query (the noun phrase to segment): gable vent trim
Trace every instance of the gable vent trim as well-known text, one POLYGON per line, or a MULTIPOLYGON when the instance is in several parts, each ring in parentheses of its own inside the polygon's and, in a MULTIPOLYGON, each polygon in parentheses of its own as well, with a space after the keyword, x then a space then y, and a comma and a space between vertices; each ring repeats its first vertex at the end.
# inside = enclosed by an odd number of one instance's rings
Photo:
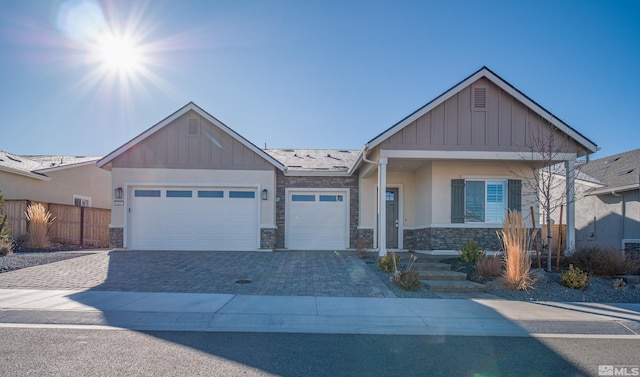
POLYGON ((200 134, 200 127, 199 120, 197 119, 192 118, 188 120, 188 135, 191 136, 199 136, 200 134))
POLYGON ((482 86, 477 86, 472 88, 473 97, 472 100, 472 104, 473 110, 478 111, 485 111, 487 107, 487 88, 482 86))

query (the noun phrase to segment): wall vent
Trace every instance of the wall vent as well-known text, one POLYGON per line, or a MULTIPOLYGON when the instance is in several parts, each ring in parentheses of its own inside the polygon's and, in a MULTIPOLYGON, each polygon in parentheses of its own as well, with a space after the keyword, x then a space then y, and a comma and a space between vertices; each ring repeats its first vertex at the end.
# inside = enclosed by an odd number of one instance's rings
POLYGON ((487 108, 487 87, 477 86, 472 88, 472 109, 475 111, 485 111, 487 108))
POLYGON ((200 127, 199 120, 194 118, 188 120, 188 135, 191 136, 199 136, 200 134, 200 127))

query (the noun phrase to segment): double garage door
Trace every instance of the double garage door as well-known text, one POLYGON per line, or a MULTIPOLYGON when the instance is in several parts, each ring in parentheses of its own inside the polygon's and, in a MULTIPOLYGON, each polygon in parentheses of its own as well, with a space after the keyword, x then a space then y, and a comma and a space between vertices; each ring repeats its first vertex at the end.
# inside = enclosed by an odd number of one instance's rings
POLYGON ((256 250, 258 246, 258 200, 256 190, 252 188, 176 188, 140 187, 130 190, 129 231, 128 242, 130 249, 143 250, 256 250))

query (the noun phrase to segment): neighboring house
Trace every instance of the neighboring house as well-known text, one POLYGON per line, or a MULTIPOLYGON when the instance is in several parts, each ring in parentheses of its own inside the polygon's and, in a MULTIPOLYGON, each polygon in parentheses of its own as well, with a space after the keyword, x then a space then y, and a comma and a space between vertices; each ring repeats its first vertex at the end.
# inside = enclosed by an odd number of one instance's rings
POLYGON ((110 209, 112 204, 111 197, 111 173, 95 166, 100 157, 68 156, 19 156, 6 152, 0 151, 0 186, 5 200, 25 200, 49 203, 72 205, 110 209))
POLYGON ((257 250, 261 249, 330 250, 354 248, 362 243, 385 254, 387 249, 458 250, 471 238, 490 250, 500 248, 496 234, 508 209, 525 210, 536 201, 523 185, 519 173, 528 174, 530 161, 543 162, 543 156, 535 151, 531 134, 546 131, 554 133, 564 143, 555 162, 566 162, 568 179, 572 181, 575 158, 596 152, 596 145, 523 94, 485 66, 438 97, 371 140, 358 151, 340 150, 260 149, 193 103, 188 104, 100 160, 97 165, 112 172, 114 197, 110 233, 112 246, 134 249, 185 250, 257 250))
POLYGON ((596 184, 591 183, 595 180, 576 180, 576 187, 584 187, 585 195, 576 198, 576 247, 596 245, 606 247, 622 248, 622 241, 626 239, 633 240, 637 248, 640 243, 640 148, 631 151, 602 158, 582 164, 578 169, 583 173, 596 179, 596 184))

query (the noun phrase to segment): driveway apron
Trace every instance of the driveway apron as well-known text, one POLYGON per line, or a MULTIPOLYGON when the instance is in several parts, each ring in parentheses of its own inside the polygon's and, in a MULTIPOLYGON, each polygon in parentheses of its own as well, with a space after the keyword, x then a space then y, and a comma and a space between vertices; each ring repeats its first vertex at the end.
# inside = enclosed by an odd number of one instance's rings
POLYGON ((0 274, 0 288, 63 289, 87 289, 111 291, 217 293, 256 295, 360 297, 396 297, 355 252, 341 251, 295 251, 261 252, 113 251, 98 253, 53 263, 0 274))

